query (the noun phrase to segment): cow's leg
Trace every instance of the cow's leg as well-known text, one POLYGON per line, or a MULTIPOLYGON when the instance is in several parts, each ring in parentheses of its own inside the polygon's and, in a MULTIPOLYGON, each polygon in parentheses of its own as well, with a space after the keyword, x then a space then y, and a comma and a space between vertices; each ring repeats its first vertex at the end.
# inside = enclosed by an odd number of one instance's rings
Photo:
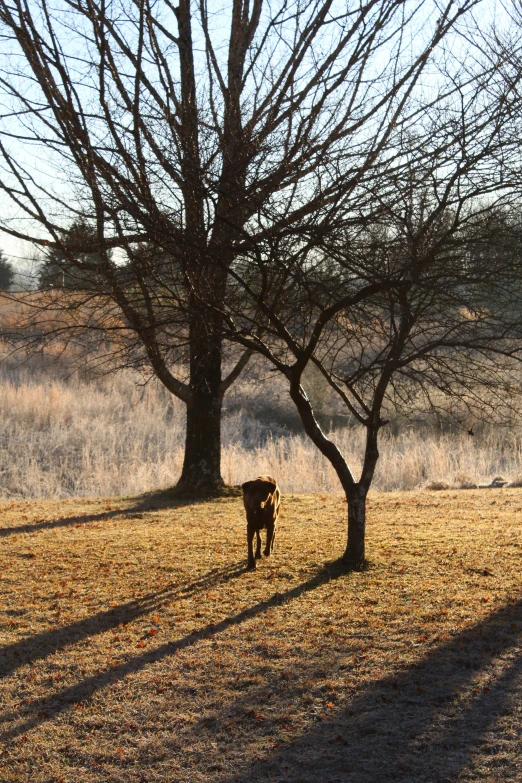
POLYGON ((260 531, 256 530, 257 543, 255 556, 256 560, 261 558, 261 540, 260 531))
POLYGON ((267 524, 267 531, 266 546, 264 552, 265 556, 269 556, 273 550, 273 545, 275 534, 275 525, 273 522, 267 524))
POLYGON ((253 527, 249 524, 247 524, 247 532, 248 554, 248 562, 247 567, 251 570, 256 568, 256 563, 254 558, 253 549, 253 538, 255 534, 253 527))

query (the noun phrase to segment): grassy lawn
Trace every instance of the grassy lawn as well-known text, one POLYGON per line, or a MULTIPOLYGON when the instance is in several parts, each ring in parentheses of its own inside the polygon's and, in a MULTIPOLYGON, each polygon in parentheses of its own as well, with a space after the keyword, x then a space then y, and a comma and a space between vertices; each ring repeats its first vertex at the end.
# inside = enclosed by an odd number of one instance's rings
POLYGON ((2 503, 0 584, 2 604, 0 618, 0 779, 2 783, 209 782, 376 783, 380 782, 522 781, 522 489, 372 494, 368 507, 368 571, 345 574, 334 562, 345 546, 346 508, 340 497, 286 495, 273 558, 263 559, 254 573, 246 572, 245 520, 240 497, 173 506, 163 495, 120 499, 2 503))

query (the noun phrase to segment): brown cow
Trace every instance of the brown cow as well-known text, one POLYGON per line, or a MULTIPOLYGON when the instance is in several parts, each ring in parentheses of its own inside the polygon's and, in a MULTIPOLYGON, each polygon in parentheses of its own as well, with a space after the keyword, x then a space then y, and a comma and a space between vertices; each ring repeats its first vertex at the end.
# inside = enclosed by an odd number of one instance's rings
POLYGON ((280 492, 276 480, 268 476, 262 476, 254 480, 246 482, 242 485, 244 496, 244 503, 247 519, 248 569, 256 569, 256 559, 261 558, 261 541, 260 530, 267 529, 266 545, 264 551, 265 556, 269 556, 273 549, 275 534, 275 529, 280 507, 280 492), (253 552, 253 539, 255 534, 257 538, 257 544, 255 558, 253 552))

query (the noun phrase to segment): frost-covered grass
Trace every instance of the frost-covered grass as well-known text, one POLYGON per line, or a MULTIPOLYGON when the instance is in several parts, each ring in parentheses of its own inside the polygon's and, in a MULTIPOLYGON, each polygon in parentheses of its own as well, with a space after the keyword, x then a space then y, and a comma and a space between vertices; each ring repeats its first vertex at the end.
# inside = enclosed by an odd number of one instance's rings
MULTIPOLYGON (((154 381, 140 387, 130 372, 88 382, 75 375, 68 379, 57 379, 47 372, 29 370, 4 371, 0 378, 0 498, 57 498, 132 494, 175 484, 181 471, 184 446, 184 405, 154 381)), ((415 489, 437 481, 451 484, 488 483, 494 474, 513 480, 522 475, 522 438, 520 432, 489 430, 489 434, 472 438, 467 435, 441 435, 428 429, 391 436, 383 429, 380 446, 380 457, 374 488, 383 491, 415 489)), ((222 472, 226 484, 235 485, 262 473, 275 474, 284 492, 340 492, 340 487, 333 469, 305 435, 287 431, 279 423, 271 423, 269 414, 260 419, 249 403, 247 384, 243 383, 243 397, 238 393, 224 410, 222 472)), ((363 451, 363 432, 355 428, 338 429, 334 437, 357 474, 363 451)))

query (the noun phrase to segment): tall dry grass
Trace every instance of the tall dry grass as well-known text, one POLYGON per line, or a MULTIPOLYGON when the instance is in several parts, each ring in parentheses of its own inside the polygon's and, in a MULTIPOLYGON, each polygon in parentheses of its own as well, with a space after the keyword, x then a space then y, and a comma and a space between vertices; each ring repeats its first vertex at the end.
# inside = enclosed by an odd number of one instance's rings
MULTIPOLYGON (((492 432, 480 439, 472 439, 467 436, 453 436, 411 431, 395 437, 383 434, 380 446, 380 457, 373 487, 381 491, 410 490, 422 487, 429 482, 438 481, 458 485, 469 483, 488 483, 494 475, 501 474, 507 479, 516 479, 522 472, 522 439, 520 433, 492 432)), ((332 467, 307 438, 302 436, 291 436, 284 438, 268 439, 265 445, 247 450, 241 442, 228 442, 223 454, 223 474, 227 483, 238 484, 247 475, 272 474, 278 476, 283 489, 292 492, 340 492, 340 485, 332 467)), ((336 432, 333 437, 358 477, 364 448, 363 432, 359 430, 345 429, 336 432)))
POLYGON ((122 377, 110 382, 85 384, 76 379, 69 381, 45 381, 31 380, 22 374, 16 382, 4 379, 0 387, 0 492, 3 497, 64 497, 131 493, 171 483, 179 472, 181 465, 184 422, 180 403, 168 399, 157 386, 152 385, 140 390, 129 378, 122 377))
MULTIPOLYGON (((0 496, 4 498, 53 498, 129 494, 174 485, 182 468, 184 433, 184 406, 155 382, 139 388, 129 373, 103 381, 83 382, 76 376, 68 380, 56 380, 28 370, 0 377, 0 496)), ((439 435, 427 432, 410 432, 393 437, 384 432, 381 440, 379 464, 374 487, 385 491, 418 488, 430 481, 463 481, 487 482, 495 473, 511 479, 522 474, 522 433, 497 430, 481 437, 439 435)), ((223 477, 228 484, 236 484, 262 473, 277 475, 284 492, 340 492, 340 486, 332 468, 304 435, 282 434, 281 427, 271 427, 253 418, 244 410, 237 410, 237 402, 233 412, 225 412, 223 427, 223 477)), ((357 474, 363 449, 363 432, 349 428, 336 431, 336 440, 357 474)))

